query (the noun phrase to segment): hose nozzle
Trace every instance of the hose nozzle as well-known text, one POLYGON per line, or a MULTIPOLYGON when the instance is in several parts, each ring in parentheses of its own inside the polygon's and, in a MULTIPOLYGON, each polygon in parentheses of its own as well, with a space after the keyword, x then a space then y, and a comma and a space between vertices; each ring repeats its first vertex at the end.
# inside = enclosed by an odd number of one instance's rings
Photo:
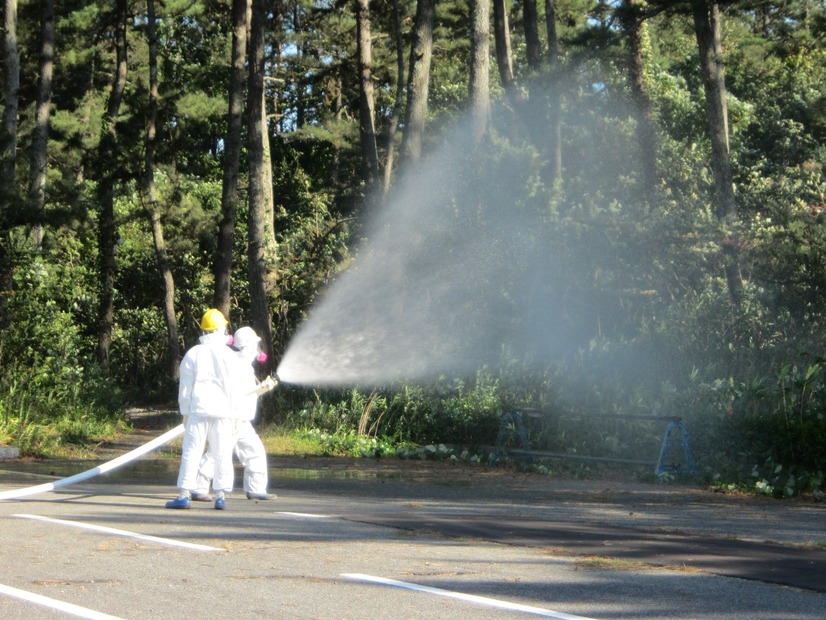
POLYGON ((261 382, 256 387, 250 394, 254 394, 260 396, 269 392, 277 386, 279 382, 275 375, 271 375, 261 382))

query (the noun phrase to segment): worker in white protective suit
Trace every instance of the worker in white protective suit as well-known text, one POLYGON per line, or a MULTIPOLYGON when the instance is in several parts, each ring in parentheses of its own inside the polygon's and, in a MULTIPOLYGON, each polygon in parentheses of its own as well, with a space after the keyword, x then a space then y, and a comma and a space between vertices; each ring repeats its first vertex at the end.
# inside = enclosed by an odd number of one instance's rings
POLYGON ((180 412, 184 419, 184 430, 180 468, 177 483, 179 494, 177 498, 166 503, 166 508, 185 509, 190 507, 191 494, 197 487, 198 467, 206 445, 214 459, 214 472, 212 487, 216 494, 214 508, 222 511, 226 506, 225 495, 232 490, 234 479, 232 459, 233 441, 233 386, 237 380, 238 368, 236 353, 228 347, 227 320, 218 309, 210 309, 203 315, 200 325, 203 332, 198 344, 190 349, 181 361, 178 397, 180 412))
MULTIPOLYGON (((259 392, 267 387, 258 383, 254 366, 255 362, 263 363, 267 359, 260 347, 261 339, 251 327, 242 327, 235 332, 233 340, 239 367, 236 383, 233 387, 236 396, 233 400, 233 430, 234 452, 244 469, 243 486, 247 499, 256 500, 268 500, 277 496, 268 493, 268 468, 266 450, 252 423, 256 418, 259 392)), ((211 452, 207 452, 202 457, 199 468, 196 487, 191 498, 197 501, 211 501, 208 491, 210 480, 214 474, 215 459, 211 452)))

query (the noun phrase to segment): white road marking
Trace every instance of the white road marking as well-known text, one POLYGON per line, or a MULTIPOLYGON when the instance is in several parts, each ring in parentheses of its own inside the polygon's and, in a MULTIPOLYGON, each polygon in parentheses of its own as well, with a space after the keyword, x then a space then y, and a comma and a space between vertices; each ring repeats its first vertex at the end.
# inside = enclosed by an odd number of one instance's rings
POLYGON ((0 594, 15 598, 47 607, 67 613, 75 616, 92 620, 122 620, 118 617, 99 612, 86 608, 47 597, 8 586, 0 584, 0 594))
POLYGON ((201 551, 225 551, 225 549, 164 538, 140 534, 123 530, 68 520, 63 520, 51 518, 43 516, 26 514, 13 514, 12 516, 16 517, 36 520, 75 527, 120 536, 133 538, 164 545, 184 548, 201 551))
POLYGON ((362 581, 413 590, 446 597, 508 610, 518 611, 561 620, 595 620, 586 617, 568 614, 547 609, 503 601, 496 599, 447 590, 411 583, 356 573, 344 573, 339 576, 356 581, 362 581))
POLYGON ((281 511, 276 514, 280 514, 290 516, 294 516, 313 519, 314 518, 322 519, 326 518, 330 518, 329 515, 314 514, 310 513, 291 512, 281 511))

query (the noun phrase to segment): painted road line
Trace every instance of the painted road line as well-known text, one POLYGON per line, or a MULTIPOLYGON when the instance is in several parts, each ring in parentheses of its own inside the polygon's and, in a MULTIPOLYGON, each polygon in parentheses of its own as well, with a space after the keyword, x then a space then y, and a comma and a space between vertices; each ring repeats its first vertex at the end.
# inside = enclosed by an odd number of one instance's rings
POLYGON ((119 617, 110 615, 79 606, 54 599, 8 586, 0 584, 0 594, 60 611, 82 618, 93 620, 121 620, 119 617))
POLYGON ((308 513, 292 512, 281 511, 276 513, 288 516, 293 516, 312 519, 319 519, 332 518, 328 515, 325 515, 308 513))
POLYGON ((339 576, 350 580, 367 582, 396 587, 427 593, 512 611, 518 611, 535 615, 563 620, 595 620, 584 616, 573 615, 542 608, 524 605, 481 596, 468 594, 421 585, 357 573, 344 573, 339 576))
POLYGON ((169 546, 179 547, 201 551, 225 551, 225 549, 164 538, 140 534, 123 530, 68 520, 63 520, 51 518, 43 516, 26 514, 13 514, 14 517, 30 519, 85 529, 103 533, 132 538, 169 546))

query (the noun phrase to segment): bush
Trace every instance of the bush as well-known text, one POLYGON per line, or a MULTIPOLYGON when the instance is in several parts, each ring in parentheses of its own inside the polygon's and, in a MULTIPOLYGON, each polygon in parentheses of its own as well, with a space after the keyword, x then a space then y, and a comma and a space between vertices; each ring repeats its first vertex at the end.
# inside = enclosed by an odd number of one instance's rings
POLYGON ((299 410, 288 417, 285 423, 293 428, 317 429, 330 434, 353 432, 374 437, 386 437, 398 442, 431 443, 448 443, 468 445, 492 444, 495 439, 502 413, 498 382, 486 373, 480 373, 471 387, 462 380, 445 380, 429 388, 407 385, 381 391, 376 390, 368 394, 356 389, 345 391, 312 392, 299 410))
POLYGON ((0 368, 4 369, 0 381, 0 437, 17 445, 23 454, 39 456, 53 454, 67 443, 112 433, 122 419, 123 405, 118 388, 102 374, 93 360, 94 342, 83 330, 81 317, 88 311, 90 278, 82 266, 76 264, 78 255, 64 247, 61 255, 51 259, 23 250, 11 254, 12 291, 5 308, 6 325, 0 331, 0 368))

